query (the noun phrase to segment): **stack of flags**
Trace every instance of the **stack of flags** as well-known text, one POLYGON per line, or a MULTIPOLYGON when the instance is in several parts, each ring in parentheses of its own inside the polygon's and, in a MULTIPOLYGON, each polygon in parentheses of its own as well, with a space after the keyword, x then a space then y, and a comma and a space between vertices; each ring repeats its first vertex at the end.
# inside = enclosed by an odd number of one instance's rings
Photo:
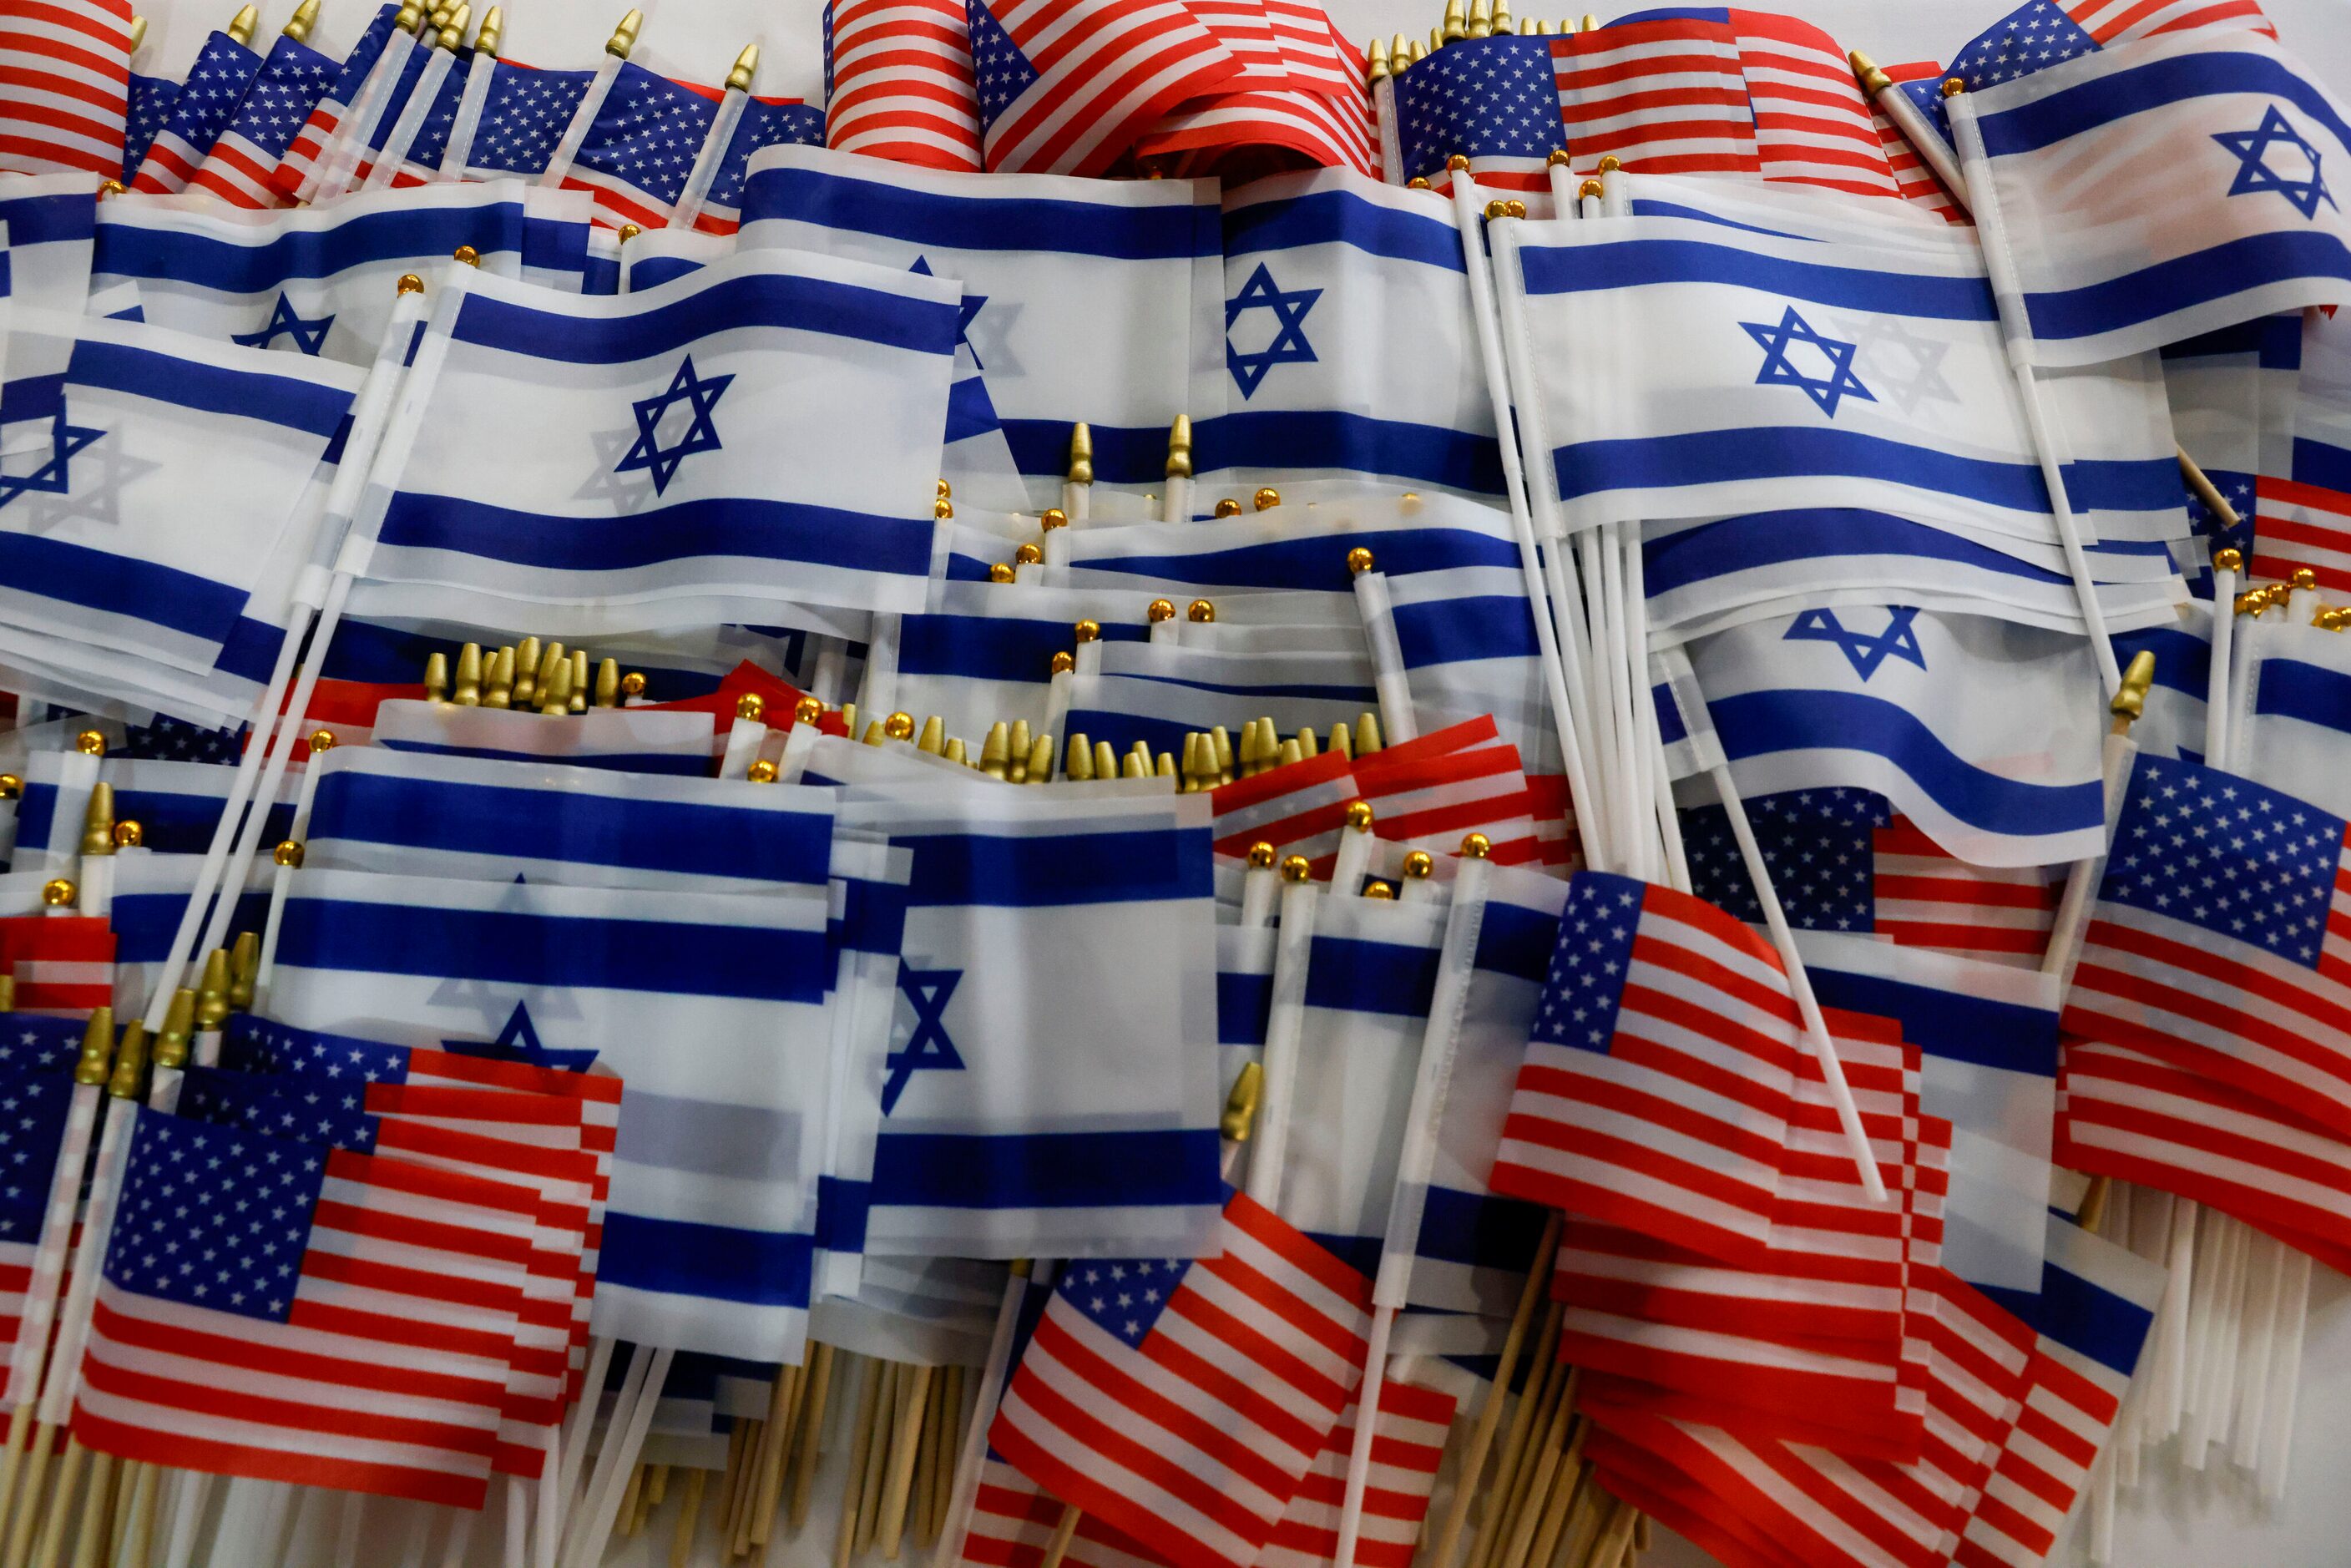
POLYGON ((808 97, 760 95, 758 46, 669 75, 629 11, 596 57, 522 63, 500 7, 239 10, 165 78, 117 0, 0 0, 0 1563, 672 1560, 1111 1568, 1626 1568, 1667 1529, 1733 1568, 2115 1562, 2123 1493, 2222 1458, 2275 1498, 2289 1469, 2314 1266, 2351 1270, 2351 953, 2335 910, 2351 857, 2351 225, 2331 193, 2351 128, 2252 4, 2030 3, 1947 57, 1880 68, 1802 19, 1678 6, 1577 26, 1455 0, 1426 40, 1353 41, 1300 0, 832 0, 808 97))

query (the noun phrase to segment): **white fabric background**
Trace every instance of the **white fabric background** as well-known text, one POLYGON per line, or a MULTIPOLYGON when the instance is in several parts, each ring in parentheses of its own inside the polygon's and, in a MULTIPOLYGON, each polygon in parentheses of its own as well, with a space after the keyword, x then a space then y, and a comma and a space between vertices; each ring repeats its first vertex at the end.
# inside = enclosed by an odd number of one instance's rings
MULTIPOLYGON (((2126 1500, 2114 1558, 2119 1568, 2337 1568, 2351 1563, 2351 1488, 2342 1485, 2343 1456, 2351 1444, 2351 1284, 2323 1269, 2315 1272, 2292 1483, 2283 1506, 2265 1510, 2224 1466, 2192 1477, 2165 1458, 2141 1492, 2126 1500)), ((760 42, 763 53, 758 90, 818 99, 822 91, 817 0, 641 0, 646 19, 635 57, 653 68, 706 82, 720 80, 744 43, 760 42)), ((2009 0, 1756 0, 1805 16, 1884 63, 1949 56, 2010 7, 2009 0)), ((507 55, 537 65, 590 64, 629 0, 505 0, 507 55)), ((2283 38, 2340 96, 2351 99, 2351 0, 2266 0, 2283 38)), ((183 73, 208 29, 224 24, 235 6, 232 0, 140 0, 151 29, 138 63, 148 73, 183 73)), ((1422 35, 1441 17, 1441 0, 1326 0, 1352 33, 1422 35)), ((375 8, 374 0, 327 0, 312 41, 333 53, 345 50, 375 8)), ((1674 1542, 1646 1560, 1654 1568, 1694 1568, 1708 1560, 1674 1542)), ((283 25, 293 0, 270 0, 263 13, 264 36, 283 25)), ((814 1563, 830 1535, 811 1522, 807 1560, 814 1563)), ((780 1559, 797 1563, 804 1554, 796 1549, 780 1559)))

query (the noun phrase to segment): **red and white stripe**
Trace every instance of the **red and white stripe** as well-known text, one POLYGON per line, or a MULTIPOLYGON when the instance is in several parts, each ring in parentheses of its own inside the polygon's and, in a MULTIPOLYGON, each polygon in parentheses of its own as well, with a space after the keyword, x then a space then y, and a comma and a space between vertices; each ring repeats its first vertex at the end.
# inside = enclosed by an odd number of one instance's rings
MULTIPOLYGON (((270 186, 290 200, 308 200, 317 190, 321 178, 329 174, 329 152, 340 158, 347 150, 335 146, 346 120, 356 115, 360 132, 372 122, 402 71, 408 52, 419 46, 414 35, 391 27, 348 104, 335 95, 340 80, 321 99, 269 176, 270 186)), ((364 35, 360 48, 369 47, 364 35)))
MULTIPOLYGON (((1410 1568, 1432 1495, 1458 1401, 1452 1395, 1390 1378, 1383 1383, 1353 1568, 1410 1568)), ((1350 1402, 1257 1563, 1257 1568, 1321 1568, 1335 1560, 1344 1481, 1361 1406, 1350 1402)))
MULTIPOLYGON (((1954 224, 1964 225, 1971 221, 1911 143, 1907 136, 1873 101, 1872 117, 1882 148, 1904 199, 1954 224)), ((1943 68, 1935 61, 1924 60, 1880 68, 1895 85, 1941 77, 1943 68)))
POLYGON ((1313 758, 1236 780, 1211 791, 1215 852, 1245 860, 1254 843, 1271 842, 1278 854, 1303 853, 1312 860, 1332 854, 1349 804, 1357 798, 1349 758, 1338 751, 1324 751, 1313 758))
POLYGON ((129 0, 10 0, 0 11, 0 171, 34 174, 77 172, 114 179, 120 176, 129 99, 131 13, 129 0))
POLYGON ((989 1446, 1055 1495, 1142 1541, 1178 1568, 1250 1568, 1274 1531, 1349 1400, 1367 1351, 1369 1286, 1364 1278, 1244 1194, 1228 1201, 1220 1227, 1220 1255, 1195 1260, 1138 1348, 1103 1331, 1057 1291, 1022 1357, 989 1433, 989 1446))
POLYGON ((1353 769, 1357 794, 1374 808, 1374 833, 1384 841, 1426 845, 1440 852, 1454 853, 1468 833, 1484 832, 1492 843, 1490 859, 1504 864, 1541 863, 1544 851, 1536 832, 1532 800, 1516 747, 1500 741, 1493 720, 1489 716, 1447 727, 1357 759, 1353 769))
POLYGON ((2067 15, 2103 47, 2173 32, 2208 29, 2260 31, 2274 38, 2277 33, 2256 0, 2078 0, 2067 8, 2067 15))
POLYGON ((1233 54, 1240 73, 1228 85, 1227 91, 1255 89, 1279 90, 1290 85, 1285 56, 1262 0, 1185 0, 1190 14, 1233 54))
POLYGON ((1572 169, 1579 177, 1594 174, 1602 156, 1614 156, 1625 169, 1635 172, 1757 174, 1761 167, 1738 39, 1727 23, 1676 17, 1627 23, 1555 37, 1551 45, 1572 169))
POLYGON ((258 212, 291 205, 291 197, 270 183, 277 162, 244 134, 231 127, 216 139, 188 182, 188 190, 204 193, 237 208, 258 212))
POLYGON ((1737 38, 1753 117, 1761 172, 1766 179, 1805 183, 1856 194, 1898 196, 1900 192, 1875 125, 1872 108, 1862 94, 1846 55, 1825 31, 1791 16, 1734 8, 1727 15, 1737 38))
MULTIPOLYGON (((1490 1186, 1498 1195, 1531 1199, 1713 1256, 1743 1255, 1767 1239, 1794 1093, 1800 1025, 1780 959, 1767 943, 1733 917, 1691 895, 1647 883, 1642 898, 1614 1033, 1604 1052, 1530 1039, 1495 1159, 1490 1186)), ((1547 988, 1543 1009, 1567 1009, 1574 1004, 1547 988)))
POLYGON ((2256 480, 2259 517, 2251 576, 2266 580, 2288 581, 2296 569, 2310 568, 2320 590, 2335 593, 2351 592, 2351 494, 2317 486, 2263 475, 2256 480))
POLYGON ((2045 948, 2062 892, 2062 876, 2053 876, 2053 868, 1991 868, 1976 866, 1950 856, 1907 819, 1898 815, 1873 833, 1876 900, 1874 934, 1899 945, 2013 964, 2036 965, 2045 948))
MULTIPOLYGON (((959 1562, 970 1568, 1041 1568, 1066 1506, 1000 1458, 987 1458, 959 1562)), ((1092 1515, 1081 1513, 1062 1560, 1067 1568, 1165 1568, 1164 1560, 1092 1515)))
POLYGON ((100 1281, 73 1418, 77 1434, 92 1448, 131 1458, 254 1479, 300 1482, 472 1509, 483 1506, 514 1339, 532 1205, 508 1188, 390 1158, 330 1153, 288 1322, 281 1324, 165 1301, 100 1281))
MULTIPOLYGON (((1135 143, 1136 158, 1183 178, 1218 172, 1221 160, 1237 153, 1262 156, 1257 150, 1283 150, 1318 167, 1345 167, 1376 177, 1375 133, 1367 99, 1350 104, 1308 89, 1273 89, 1223 93, 1177 110, 1135 143)), ((1238 179, 1257 170, 1240 166, 1230 171, 1238 179)))
POLYGON ((2067 1031, 2144 1052, 2280 1105, 2341 1137, 2351 1137, 2351 846, 2340 852, 2314 970, 2242 941, 2221 945, 2202 926, 2102 899, 2085 936, 2062 1019, 2067 1031))
POLYGON ((965 8, 959 0, 834 0, 831 17, 832 83, 827 109, 827 144, 837 149, 941 170, 977 172, 983 167, 981 127, 965 8))
POLYGON ((1321 5, 1310 0, 1263 0, 1264 12, 1282 52, 1285 68, 1291 85, 1343 99, 1368 99, 1366 65, 1359 50, 1343 35, 1321 5))
POLYGON ((94 916, 32 915, 0 918, 0 965, 15 975, 15 1011, 81 1017, 99 1006, 111 1005, 117 942, 107 919, 94 916))
POLYGON ((2289 1112, 2204 1077, 2126 1049, 2069 1039, 2063 1047, 2060 1085, 2063 1100, 2053 1158, 2064 1166, 2179 1195, 2223 1212, 2299 1249, 2335 1260, 2351 1258, 2351 1145, 2289 1112))
POLYGON ((1037 79, 985 131, 987 165, 991 171, 1102 174, 1129 149, 1138 133, 1186 100, 1228 89, 1240 70, 1234 55, 1194 18, 1180 0, 997 0, 988 7, 1037 73, 1037 79))

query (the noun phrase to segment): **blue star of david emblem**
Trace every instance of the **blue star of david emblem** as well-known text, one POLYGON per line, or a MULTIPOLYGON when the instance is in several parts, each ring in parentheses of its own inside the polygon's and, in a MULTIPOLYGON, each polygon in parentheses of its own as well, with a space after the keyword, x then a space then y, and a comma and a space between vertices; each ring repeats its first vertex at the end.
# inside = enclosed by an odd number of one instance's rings
POLYGON ((1887 625, 1875 637, 1845 628, 1833 609, 1808 610, 1798 613, 1782 640, 1827 642, 1837 646, 1865 684, 1888 657, 1896 657, 1924 670, 1928 665, 1912 623, 1919 612, 1916 607, 1889 607, 1887 625))
MULTIPOLYGON (((974 364, 984 371, 986 367, 969 336, 969 330, 980 311, 987 304, 988 297, 966 294, 960 297, 958 310, 958 344, 971 351, 974 364)), ((918 256, 909 270, 925 276, 934 275, 925 258, 918 256)))
POLYGON ((1318 357, 1302 331, 1302 322, 1322 292, 1319 287, 1284 292, 1275 285, 1268 267, 1260 262, 1237 296, 1226 303, 1228 369, 1246 400, 1251 396, 1270 369, 1281 363, 1315 363, 1318 357), (1270 341, 1262 349, 1247 354, 1233 347, 1229 335, 1239 317, 1257 308, 1273 311, 1278 327, 1270 341))
POLYGON ((280 335, 289 338, 295 349, 306 355, 318 357, 336 317, 330 314, 316 319, 302 319, 293 310, 288 297, 281 291, 266 325, 256 332, 232 335, 232 341, 242 346, 262 349, 270 348, 280 335))
POLYGON ((712 420, 712 411, 734 378, 731 373, 705 379, 698 377, 688 354, 664 392, 632 402, 639 435, 614 470, 620 474, 641 469, 650 471, 656 495, 664 493, 685 457, 723 448, 712 420), (660 427, 670 410, 683 403, 691 408, 691 420, 683 434, 672 444, 664 445, 660 427))
POLYGON ((2266 110, 2259 126, 2252 131, 2214 134, 2212 138, 2239 160, 2239 167, 2226 195, 2232 196, 2260 191, 2277 191, 2306 218, 2314 218, 2319 203, 2338 206, 2322 180, 2320 152, 2294 129, 2274 104, 2266 110), (2294 179, 2268 165, 2269 150, 2280 146, 2298 151, 2309 164, 2308 178, 2294 179))
POLYGON ((884 1060, 888 1071, 881 1099, 883 1114, 890 1114, 915 1071, 962 1071, 967 1066, 946 1031, 943 1013, 963 975, 961 970, 924 970, 901 967, 897 986, 912 1004, 915 1016, 914 1027, 903 1050, 890 1052, 884 1060))
POLYGON ((455 1054, 513 1061, 562 1071, 584 1071, 593 1065, 598 1053, 590 1049, 549 1049, 542 1043, 524 1003, 518 1000, 496 1038, 489 1043, 473 1040, 445 1039, 441 1041, 443 1048, 455 1054))
POLYGON ((105 430, 69 425, 62 410, 52 417, 50 453, 46 460, 27 475, 15 476, 0 473, 0 509, 26 493, 66 495, 70 487, 69 460, 105 435, 105 430))
POLYGON ((1785 384, 1801 388, 1828 417, 1834 418, 1840 402, 1845 396, 1876 402, 1876 397, 1860 381, 1853 368, 1857 344, 1830 338, 1814 330, 1791 305, 1776 325, 1745 322, 1739 324, 1766 352, 1755 382, 1757 385, 1785 384), (1791 361, 1790 349, 1798 343, 1810 345, 1827 360, 1830 371, 1823 377, 1807 376, 1791 361))

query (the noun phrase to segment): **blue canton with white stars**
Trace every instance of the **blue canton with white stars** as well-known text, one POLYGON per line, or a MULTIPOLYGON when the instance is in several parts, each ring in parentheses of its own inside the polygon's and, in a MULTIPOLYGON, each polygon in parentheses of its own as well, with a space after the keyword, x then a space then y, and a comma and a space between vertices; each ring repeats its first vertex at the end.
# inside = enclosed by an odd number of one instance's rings
POLYGON ((1864 402, 1878 401, 1853 370, 1859 345, 1816 331, 1791 304, 1777 323, 1740 322, 1740 327, 1764 351, 1764 359, 1756 377, 1756 385, 1792 385, 1804 392, 1827 417, 1834 419, 1843 400, 1848 397, 1864 402), (1807 373, 1813 367, 1824 367, 1820 373, 1807 373))
POLYGON ((1318 358, 1302 328, 1306 318, 1323 290, 1312 287, 1284 292, 1275 282, 1267 264, 1260 262, 1236 297, 1225 303, 1228 370, 1246 401, 1254 393, 1270 370, 1281 364, 1316 362, 1318 358), (1264 346, 1245 351, 1232 340, 1236 326, 1257 311, 1270 312, 1274 319, 1270 330, 1245 330, 1241 336, 1248 341, 1264 340, 1264 346))
POLYGON ((2109 903, 2174 918, 2313 969, 2321 956, 2335 886, 2345 857, 2346 822, 2289 795, 2214 769, 2142 755, 2137 761, 2119 819, 2100 897, 2109 903))
MULTIPOLYGON (((1883 797, 1858 789, 1783 791, 1746 801, 1758 846, 1791 924, 1798 928, 1865 934, 1875 930, 1875 829, 1890 822, 1890 807, 1883 797)), ((1707 805, 1679 813, 1693 892, 1743 922, 1761 924, 1761 905, 1723 808, 1707 805)))
POLYGON ((0 1017, 0 1072, 34 1074, 68 1071, 78 1061, 86 1022, 73 1018, 28 1014, 0 1017))
POLYGON ((434 102, 406 152, 406 162, 421 168, 437 170, 441 164, 462 103, 470 68, 470 51, 460 51, 455 63, 444 77, 434 102))
POLYGON ((283 153, 334 80, 340 68, 333 59, 302 43, 280 36, 227 127, 266 156, 276 157, 283 153))
POLYGON ((1606 1054, 1613 1040, 1640 915, 1645 885, 1641 881, 1610 873, 1583 872, 1572 880, 1537 1017, 1530 1031, 1532 1040, 1606 1054))
POLYGON ((2059 6, 2045 0, 2031 0, 1982 32, 1961 50, 1942 76, 1904 84, 1902 89, 1916 101, 1949 141, 1951 133, 1940 83, 1956 77, 1971 91, 2018 79, 2100 48, 2095 38, 2059 6))
POLYGON ((300 1074, 360 1083, 406 1082, 409 1048, 289 1026, 250 1013, 232 1015, 225 1034, 221 1061, 232 1071, 255 1073, 300 1074))
POLYGON ((205 152, 235 116, 263 62, 256 52, 217 30, 208 36, 182 88, 165 128, 199 154, 205 152))
POLYGON ((580 147, 573 166, 614 177, 667 206, 679 201, 715 120, 717 106, 706 98, 641 67, 623 65, 580 147))
POLYGON ((1405 177, 1437 175, 1450 156, 1525 158, 1540 161, 1566 145, 1549 41, 1538 36, 1514 36, 1458 42, 1412 65, 1396 78, 1396 112, 1404 145, 1405 177))
POLYGON ((1179 1287, 1190 1265, 1185 1260, 1089 1260, 1069 1263, 1057 1289, 1068 1302, 1098 1327, 1131 1346, 1140 1346, 1179 1287))
POLYGON ((656 495, 663 494, 686 457, 723 449, 712 418, 714 409, 734 378, 731 373, 707 378, 698 376, 688 354, 664 392, 632 402, 638 432, 636 441, 613 469, 617 474, 643 470, 650 473, 656 495), (684 432, 665 443, 662 427, 672 410, 682 405, 689 411, 684 432))
POLYGON ((991 126, 1040 79, 1038 71, 983 0, 967 0, 967 19, 977 79, 980 116, 983 125, 991 126))
POLYGON ((255 1074, 192 1065, 185 1069, 176 1113, 196 1120, 322 1144, 363 1154, 373 1151, 378 1118, 366 1112, 364 1084, 334 1085, 314 1079, 255 1074))
POLYGON ((2237 158, 2239 165, 2226 195, 2232 196, 2274 191, 2305 218, 2314 218, 2321 202, 2330 207, 2338 206, 2324 181, 2320 152, 2292 123, 2274 103, 2267 109, 2259 125, 2250 131, 2213 134, 2212 139, 2237 158))
POLYGON ((32 1244, 39 1240, 73 1095, 74 1083, 67 1073, 0 1073, 0 1242, 32 1244))
MULTIPOLYGON (((2206 476, 2237 514, 2238 521, 2234 528, 2226 525, 2205 505, 2196 491, 2182 485, 2189 518, 2196 536, 2206 540, 2212 551, 2233 547, 2249 559, 2252 554, 2257 530, 2257 497, 2252 476, 2242 471, 2206 468, 2206 476)), ((2208 579, 2203 597, 2211 596, 2208 579)))
MULTIPOLYGON (((1874 634, 1845 626, 1835 609, 1824 608, 1802 611, 1792 620, 1782 641, 1823 641, 1836 646, 1865 685, 1890 657, 1924 670, 1928 666, 1914 624, 1919 612, 1917 607, 1895 606, 1886 608, 1885 627, 1874 634)), ((1861 610, 1855 612, 1865 616, 1876 612, 1861 610)))
POLYGON ((535 69, 502 61, 496 66, 468 158, 471 167, 528 174, 543 173, 586 93, 593 72, 535 69))
POLYGON ((212 728, 159 714, 150 725, 128 727, 123 743, 110 747, 109 756, 118 759, 152 759, 204 762, 219 765, 235 765, 243 754, 243 727, 212 728))
POLYGON ((315 1208, 323 1186, 327 1150, 319 1145, 148 1113, 138 1121, 105 1267, 106 1278, 120 1288, 179 1303, 280 1323, 289 1320, 315 1208))
POLYGON ((807 104, 770 104, 753 98, 746 102, 741 119, 715 172, 705 199, 706 205, 730 213, 739 208, 749 162, 758 151, 776 145, 823 145, 826 117, 821 110, 807 104))
POLYGON ((134 176, 153 140, 170 120, 180 89, 179 84, 169 79, 133 73, 130 78, 121 178, 126 183, 134 176))

